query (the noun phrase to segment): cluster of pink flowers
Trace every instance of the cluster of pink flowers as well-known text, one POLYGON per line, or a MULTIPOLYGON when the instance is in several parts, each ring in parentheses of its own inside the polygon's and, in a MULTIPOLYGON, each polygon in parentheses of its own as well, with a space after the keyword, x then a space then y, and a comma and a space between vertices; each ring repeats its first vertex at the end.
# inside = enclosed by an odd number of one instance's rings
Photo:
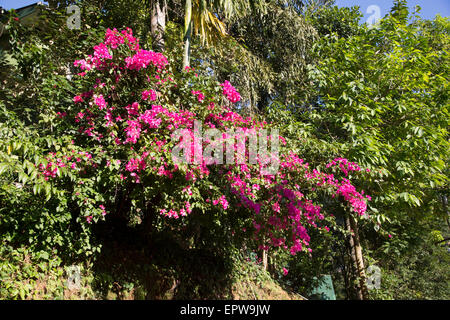
POLYGON ((155 101, 157 97, 157 95, 155 91, 151 89, 149 90, 144 90, 142 93, 142 100, 147 100, 148 98, 151 101, 155 101), (149 98, 150 96, 150 99, 149 98))
POLYGON ((245 131, 254 129, 255 126, 261 126, 261 123, 255 120, 250 117, 245 118, 235 112, 225 109, 224 112, 218 113, 211 113, 206 116, 206 121, 212 121, 219 126, 226 128, 229 126, 234 126, 239 127, 245 131), (248 125, 251 128, 247 128, 248 125))
POLYGON ((126 170, 130 172, 130 175, 134 178, 134 182, 136 183, 140 183, 140 178, 139 173, 144 170, 146 169, 147 165, 146 158, 148 157, 149 153, 150 152, 144 152, 140 158, 130 158, 125 167, 126 170))
POLYGON ((78 95, 73 98, 74 103, 79 103, 83 102, 83 98, 80 96, 78 95))
POLYGON ((177 211, 177 210, 172 209, 166 210, 168 209, 162 209, 160 210, 160 214, 170 218, 178 219, 178 218, 187 216, 189 214, 192 212, 190 205, 190 204, 187 200, 184 207, 177 211))
POLYGON ((94 57, 98 59, 112 59, 112 55, 110 53, 108 48, 106 44, 102 43, 98 44, 100 45, 94 46, 94 57))
MULTIPOLYGON (((311 228, 320 228, 324 215, 322 208, 308 199, 309 191, 322 188, 332 192, 333 196, 345 201, 357 214, 364 214, 367 209, 366 201, 371 199, 358 192, 348 179, 340 180, 333 175, 310 169, 308 163, 291 151, 281 154, 278 173, 264 176, 260 170, 265 160, 257 156, 255 165, 238 163, 221 167, 218 174, 211 168, 207 158, 203 159, 202 148, 211 141, 200 141, 195 140, 194 121, 201 114, 207 127, 226 131, 230 128, 239 129, 245 135, 256 135, 261 128, 267 128, 267 124, 234 112, 212 99, 196 108, 204 107, 206 111, 197 113, 179 108, 179 101, 171 104, 162 94, 177 86, 166 70, 168 62, 164 55, 141 49, 129 29, 120 32, 108 29, 103 43, 94 48, 94 56, 75 62, 81 69, 87 71, 94 69, 117 81, 113 84, 119 87, 123 69, 134 70, 132 74, 139 72, 147 76, 146 91, 141 86, 131 101, 142 97, 141 106, 137 101, 125 106, 117 106, 114 98, 115 88, 103 79, 97 79, 93 90, 74 97, 74 102, 79 108, 75 121, 81 124, 80 131, 100 139, 103 132, 106 137, 112 137, 117 145, 132 154, 126 161, 125 170, 121 169, 116 173, 124 180, 130 177, 138 184, 145 174, 157 179, 173 179, 176 174, 182 177, 179 190, 168 195, 171 201, 167 201, 168 208, 160 208, 160 214, 170 218, 178 219, 192 213, 191 204, 185 199, 192 199, 192 188, 196 182, 213 174, 224 183, 218 186, 223 189, 219 198, 213 198, 212 191, 201 195, 208 205, 221 206, 225 211, 230 209, 229 201, 235 201, 238 207, 245 208, 252 215, 255 239, 262 240, 261 248, 267 250, 269 245, 287 250, 293 255, 301 251, 310 251, 310 237, 307 231, 311 228), (194 159, 194 165, 177 167, 169 158, 171 145, 161 137, 170 136, 178 128, 185 130, 181 142, 188 144, 185 150, 190 150, 188 162, 194 159), (132 51, 131 55, 118 62, 116 50, 120 45, 128 45, 132 51), (81 109, 82 102, 90 98, 89 107, 95 104, 99 108, 81 109), (147 105, 159 96, 165 105, 147 105), (120 140, 121 136, 126 136, 124 143, 120 140), (101 128, 96 124, 103 120, 101 128)), ((346 177, 350 172, 362 170, 357 164, 342 158, 336 158, 325 167, 335 174, 342 172, 346 177)), ((232 103, 240 102, 241 96, 228 80, 219 85, 223 88, 223 95, 232 103)), ((200 89, 190 91, 200 103, 207 99, 200 89)), ((238 135, 224 134, 220 143, 229 138, 240 140, 238 135)), ((54 169, 51 165, 48 170, 48 176, 54 175, 54 169)), ((244 160, 254 155, 244 152, 244 160)), ((286 146, 286 140, 280 136, 281 143, 286 146)), ((282 269, 285 275, 289 271, 282 269)), ((276 155, 269 154, 269 159, 276 155)), ((188 67, 187 72, 194 70, 188 67)))
POLYGON ((213 204, 216 205, 220 203, 225 211, 226 209, 227 211, 228 205, 229 205, 227 200, 226 199, 225 195, 222 195, 219 199, 215 200, 213 200, 213 204))
POLYGON ((128 126, 125 130, 127 136, 126 143, 131 143, 135 144, 140 136, 141 129, 141 125, 139 121, 133 120, 127 120, 128 126))
POLYGON ((106 108, 107 104, 103 96, 104 95, 94 95, 94 101, 95 103, 99 108, 101 110, 105 108, 106 108))
POLYGON ((348 161, 347 159, 343 158, 337 158, 335 159, 326 165, 326 169, 327 168, 335 166, 338 166, 343 173, 347 176, 349 172, 354 171, 361 171, 361 168, 356 163, 348 161))
POLYGON ((200 91, 195 91, 193 89, 191 93, 195 96, 196 96, 199 102, 201 102, 205 99, 205 95, 200 91))
POLYGON ((105 216, 107 213, 105 208, 104 205, 99 205, 99 207, 102 211, 102 215, 105 216))
POLYGON ((89 62, 90 59, 80 59, 82 60, 78 60, 74 61, 74 65, 75 67, 79 67, 81 70, 85 70, 88 71, 92 69, 94 65, 94 64, 89 62))
POLYGON ((142 68, 147 68, 152 63, 157 69, 159 71, 163 70, 167 66, 168 62, 166 57, 161 53, 139 49, 136 54, 130 57, 125 58, 126 68, 133 70, 139 70, 142 68))
MULTIPOLYGON (((306 226, 318 228, 317 221, 323 220, 324 216, 319 205, 314 205, 311 200, 306 199, 304 194, 300 192, 299 185, 288 187, 288 182, 298 177, 303 177, 314 186, 334 189, 337 196, 342 196, 357 214, 364 214, 367 209, 366 200, 361 193, 357 192, 354 186, 350 184, 348 180, 344 179, 340 181, 331 174, 322 173, 315 169, 309 170, 309 165, 295 154, 291 152, 283 156, 280 164, 281 170, 273 177, 265 177, 266 182, 264 189, 274 196, 270 198, 259 202, 255 202, 257 192, 261 189, 260 185, 251 184, 250 179, 255 176, 249 172, 249 166, 241 165, 242 176, 230 170, 226 176, 230 184, 231 192, 237 196, 243 206, 251 210, 256 214, 254 224, 256 239, 260 233, 264 232, 270 244, 275 247, 282 247, 289 250, 292 255, 304 250, 310 251, 309 245, 310 239, 306 226), (276 235, 281 234, 291 233, 291 244, 287 245, 287 239, 276 235), (261 210, 268 210, 269 214, 263 219, 260 214, 261 210), (281 212, 287 211, 287 216, 281 212)), ((358 166, 343 159, 337 159, 333 165, 343 163, 347 165, 344 170, 359 170, 358 166)), ((268 247, 265 245, 261 245, 263 249, 268 247)), ((328 231, 329 227, 323 229, 328 231)), ((368 201, 371 197, 366 197, 368 201)))
POLYGON ((231 84, 227 79, 224 83, 220 84, 223 88, 223 95, 225 95, 230 102, 234 103, 240 101, 241 97, 239 93, 231 84))
POLYGON ((164 116, 168 124, 167 128, 170 130, 176 129, 183 126, 192 129, 195 117, 195 114, 187 110, 182 110, 178 112, 172 112, 167 109, 160 106, 152 106, 152 112, 158 113, 164 116))
POLYGON ((85 161, 87 165, 93 165, 89 160, 93 159, 91 153, 79 151, 76 155, 74 150, 71 151, 75 155, 68 156, 63 154, 60 158, 56 157, 56 154, 51 151, 45 159, 49 162, 45 165, 41 163, 38 166, 39 171, 41 172, 45 180, 47 180, 50 178, 54 178, 57 176, 59 168, 64 168, 68 167, 72 169, 78 169, 76 165, 78 163, 85 161))
POLYGON ((162 121, 161 118, 159 118, 157 117, 158 113, 152 110, 146 110, 145 112, 138 117, 138 120, 142 121, 147 124, 150 128, 158 128, 160 125, 162 121))
POLYGON ((145 169, 145 162, 142 162, 141 160, 133 158, 131 158, 126 165, 126 170, 130 171, 131 172, 135 171, 139 171, 142 169, 140 168, 145 169))
MULTIPOLYGON (((350 203, 354 211, 358 213, 360 215, 364 215, 366 211, 367 207, 363 194, 360 193, 356 191, 356 188, 352 185, 350 181, 346 179, 345 178, 341 185, 339 185, 337 193, 338 195, 342 195, 346 201, 347 200, 350 203)), ((370 196, 366 196, 368 200, 369 198, 370 200, 370 196)))
POLYGON ((112 29, 114 30, 108 29, 106 31, 104 43, 113 49, 117 49, 120 44, 125 44, 123 43, 127 42, 131 50, 136 50, 139 48, 138 39, 134 38, 132 34, 132 30, 129 28, 127 28, 120 33, 118 32, 116 28, 112 29))
MULTIPOLYGON (((162 54, 140 49, 139 46, 139 41, 134 37, 130 28, 127 28, 119 32, 115 29, 107 29, 105 36, 104 42, 99 44, 94 47, 94 56, 90 55, 85 59, 75 61, 74 65, 84 71, 89 71, 93 69, 101 70, 107 67, 116 68, 107 61, 112 59, 112 50, 118 49, 119 45, 126 44, 128 45, 129 49, 136 52, 133 56, 127 57, 125 60, 126 68, 133 70, 138 70, 152 64, 160 71, 168 64, 166 57, 162 54)), ((79 75, 86 75, 83 73, 79 75)))
POLYGON ((137 102, 133 102, 131 105, 127 105, 125 108, 127 111, 129 119, 130 118, 132 118, 132 116, 138 116, 139 114, 139 104, 137 102))
POLYGON ((41 170, 45 180, 48 180, 49 177, 53 178, 56 177, 58 171, 58 167, 65 166, 65 164, 61 164, 59 165, 52 162, 48 162, 46 166, 42 165, 44 164, 39 164, 38 168, 41 170))

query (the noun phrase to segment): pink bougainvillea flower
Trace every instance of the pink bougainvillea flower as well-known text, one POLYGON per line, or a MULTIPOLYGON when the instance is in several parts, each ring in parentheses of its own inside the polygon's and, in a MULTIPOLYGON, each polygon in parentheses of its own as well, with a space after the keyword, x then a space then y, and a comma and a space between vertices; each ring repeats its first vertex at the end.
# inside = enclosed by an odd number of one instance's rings
MULTIPOLYGON (((46 180, 55 179, 69 167, 73 169, 72 173, 83 175, 78 184, 98 174, 112 174, 124 186, 128 183, 154 183, 161 186, 176 181, 177 185, 173 192, 161 189, 169 199, 160 205, 167 206, 158 212, 166 218, 181 219, 189 215, 194 208, 201 208, 207 203, 224 210, 245 210, 250 222, 246 228, 239 228, 248 234, 252 234, 259 247, 265 251, 271 246, 281 248, 294 255, 300 252, 311 252, 309 231, 315 229, 329 231, 328 227, 323 225, 325 212, 320 205, 308 198, 309 191, 327 191, 334 200, 344 203, 354 214, 364 215, 367 210, 367 203, 371 198, 358 189, 346 178, 356 172, 363 174, 369 171, 344 158, 336 158, 329 162, 322 171, 312 168, 297 154, 289 150, 286 139, 279 135, 279 141, 283 151, 278 158, 271 153, 266 157, 256 156, 256 162, 249 162, 250 153, 241 153, 243 162, 238 159, 234 163, 212 168, 203 155, 203 147, 212 141, 196 139, 195 120, 199 121, 206 129, 213 128, 222 132, 218 143, 226 140, 245 141, 237 130, 248 136, 260 134, 258 130, 271 128, 270 124, 240 114, 221 104, 225 99, 234 104, 242 100, 239 92, 227 81, 221 83, 220 87, 200 82, 190 77, 175 77, 167 67, 169 61, 163 54, 141 49, 130 28, 119 31, 107 29, 103 42, 95 46, 92 54, 73 63, 84 73, 93 77, 86 77, 87 84, 80 94, 74 97, 71 112, 75 117, 74 124, 79 133, 94 138, 88 140, 90 153, 79 151, 86 139, 78 139, 70 146, 78 151, 72 153, 73 159, 59 153, 49 153, 45 163, 38 166, 39 171, 46 180), (185 130, 180 142, 191 155, 189 159, 196 160, 188 166, 173 164, 170 150, 173 146, 169 139, 176 129, 185 130), (276 174, 262 175, 260 168, 267 159, 278 159, 279 169, 276 174), (209 184, 212 180, 217 188, 207 189, 204 195, 198 184, 209 184), (194 96, 186 97, 177 88, 194 85, 189 91, 194 96), (204 103, 202 107, 186 108, 189 101, 204 103), (122 91, 122 87, 132 83, 132 87, 122 91), (219 88, 222 94, 213 95, 214 90, 219 88), (151 104, 159 99, 161 105, 151 104), (133 83, 131 79, 145 79, 133 83)), ((105 215, 108 204, 97 203, 95 213, 105 215)), ((90 224, 93 219, 91 213, 87 210, 86 221, 90 224)), ((188 73, 195 73, 194 68, 185 68, 188 73)), ((283 274, 288 275, 288 269, 282 268, 283 274)), ((86 198, 86 204, 96 200, 86 198)), ((56 116, 63 117, 62 111, 56 116)))
POLYGON ((99 96, 94 95, 94 102, 99 108, 101 110, 105 108, 106 108, 107 104, 103 96, 104 95, 97 95, 99 96))
POLYGON ((83 102, 83 98, 79 95, 76 96, 75 95, 73 99, 74 103, 78 103, 83 102))
POLYGON ((237 91, 231 84, 229 81, 225 81, 225 82, 219 85, 223 87, 223 95, 226 96, 229 101, 233 103, 238 102, 241 98, 240 94, 237 91))
POLYGON ((151 101, 155 101, 157 97, 157 95, 155 91, 151 89, 149 90, 144 90, 142 93, 142 100, 146 100, 149 99, 151 101))
POLYGON ((195 96, 196 96, 199 102, 201 102, 205 99, 205 95, 200 91, 196 91, 192 90, 191 93, 195 96))

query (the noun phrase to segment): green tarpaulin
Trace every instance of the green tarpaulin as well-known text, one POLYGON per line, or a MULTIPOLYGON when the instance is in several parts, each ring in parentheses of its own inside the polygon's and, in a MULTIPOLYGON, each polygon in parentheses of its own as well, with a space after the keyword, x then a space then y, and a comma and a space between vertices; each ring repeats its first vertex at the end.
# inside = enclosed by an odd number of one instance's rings
POLYGON ((319 278, 320 279, 315 278, 313 279, 318 280, 318 284, 313 289, 311 293, 310 298, 312 300, 336 300, 335 292, 334 289, 332 279, 330 275, 324 275, 319 278))

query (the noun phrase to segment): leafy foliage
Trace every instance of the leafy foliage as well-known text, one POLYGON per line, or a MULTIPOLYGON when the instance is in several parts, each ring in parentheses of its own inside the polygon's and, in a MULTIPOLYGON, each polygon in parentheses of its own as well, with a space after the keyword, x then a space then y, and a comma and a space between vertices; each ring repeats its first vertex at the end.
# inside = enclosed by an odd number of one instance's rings
MULTIPOLYGON (((391 13, 374 28, 359 24, 360 12, 355 8, 339 8, 325 4, 306 6, 304 1, 266 1, 268 10, 249 6, 247 1, 195 2, 195 24, 201 37, 193 38, 192 67, 181 71, 183 11, 183 1, 169 1, 164 54, 141 49, 151 46, 149 1, 82 1, 82 31, 65 28, 65 2, 51 2, 52 9, 42 8, 39 23, 26 27, 11 11, 6 27, 10 50, 2 55, 0 118, 0 231, 2 235, 1 277, 8 280, 0 295, 9 298, 66 298, 61 280, 50 281, 53 292, 48 295, 34 288, 42 273, 61 278, 63 264, 79 261, 95 261, 89 268, 96 276, 87 280, 82 297, 102 296, 123 298, 133 293, 136 298, 231 298, 238 282, 257 277, 259 283, 268 283, 268 273, 260 271, 258 253, 269 250, 269 274, 287 287, 293 287, 307 294, 318 274, 331 273, 340 297, 351 298, 356 281, 347 245, 350 234, 343 224, 349 213, 357 219, 366 262, 382 267, 382 289, 371 293, 373 298, 441 298, 447 296, 445 268, 449 263, 444 249, 435 244, 445 239, 447 230, 439 222, 449 214, 444 200, 448 193, 448 17, 427 21, 416 18, 410 23, 404 1, 396 1, 391 13), (175 163, 170 151, 195 133, 195 119, 204 127, 222 130, 280 130, 280 170, 273 176, 261 175, 261 163, 246 166, 210 164, 204 159, 191 165, 175 163), (222 35, 209 42, 201 41, 214 34, 207 20, 220 28, 222 35), (177 129, 183 129, 183 140, 172 138, 177 129), (133 26, 134 36, 129 28, 120 32, 108 28, 133 26), (30 258, 39 267, 39 271, 27 262, 30 258), (192 269, 202 260, 202 268, 192 269)), ((187 146, 195 151, 209 145, 195 142, 187 146)))

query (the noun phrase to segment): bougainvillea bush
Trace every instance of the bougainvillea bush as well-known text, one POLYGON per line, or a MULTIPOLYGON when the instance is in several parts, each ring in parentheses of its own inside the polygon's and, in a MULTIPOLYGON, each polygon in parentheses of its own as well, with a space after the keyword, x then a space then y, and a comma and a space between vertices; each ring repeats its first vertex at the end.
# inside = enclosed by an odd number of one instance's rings
MULTIPOLYGON (((339 203, 355 216, 367 216, 367 202, 371 198, 352 185, 351 178, 366 171, 344 158, 331 159, 321 171, 310 167, 300 155, 295 154, 282 136, 278 137, 279 152, 268 154, 272 161, 277 161, 278 170, 269 174, 262 169, 268 160, 257 156, 256 161, 249 161, 252 152, 245 152, 243 161, 237 157, 230 163, 216 163, 201 153, 213 142, 219 145, 222 141, 232 151, 236 151, 238 143, 228 145, 229 140, 242 143, 242 136, 234 136, 232 132, 243 132, 249 136, 260 136, 263 128, 270 134, 275 126, 262 120, 241 116, 234 106, 240 102, 240 95, 230 82, 217 83, 189 68, 181 71, 173 70, 168 60, 163 54, 143 49, 129 28, 119 31, 107 29, 103 42, 95 46, 91 54, 74 61, 72 68, 76 74, 72 80, 77 87, 71 106, 64 110, 55 111, 53 116, 56 120, 55 131, 65 145, 55 145, 33 164, 39 173, 34 177, 50 188, 47 202, 57 195, 66 197, 70 203, 65 209, 87 237, 92 227, 99 222, 121 216, 126 222, 137 218, 147 228, 169 229, 183 235, 191 218, 198 220, 201 230, 218 230, 228 241, 246 238, 249 246, 261 249, 278 248, 294 255, 302 251, 311 251, 309 230, 313 228, 327 233, 333 221, 333 213, 324 211, 323 198, 339 203), (221 135, 218 140, 209 139, 195 140, 199 125, 204 129, 216 129, 221 135), (193 161, 177 161, 172 155, 173 148, 183 145, 185 159, 193 161)), ((91 254, 94 250, 89 241, 85 239, 79 253, 91 254)))

